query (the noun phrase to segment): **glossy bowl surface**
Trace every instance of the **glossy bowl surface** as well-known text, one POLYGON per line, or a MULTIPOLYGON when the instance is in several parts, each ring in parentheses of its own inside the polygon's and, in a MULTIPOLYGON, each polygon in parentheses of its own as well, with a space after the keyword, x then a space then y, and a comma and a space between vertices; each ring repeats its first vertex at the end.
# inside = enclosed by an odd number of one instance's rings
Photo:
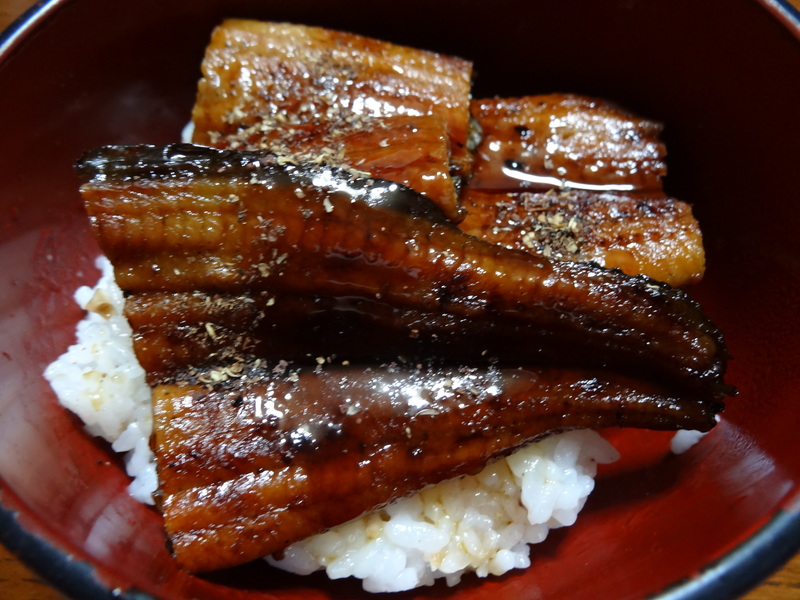
POLYGON ((627 458, 603 473, 576 527, 558 531, 532 552, 533 567, 486 581, 470 577, 452 590, 441 584, 394 598, 544 599, 723 598, 737 595, 764 577, 800 548, 800 315, 800 251, 796 240, 800 223, 797 168, 800 146, 800 17, 786 3, 731 0, 468 1, 453 3, 408 0, 401 4, 198 0, 193 2, 76 0, 42 3, 3 37, 0 59, 0 287, 0 539, 67 593, 82 598, 244 599, 365 598, 357 582, 293 577, 257 564, 199 579, 177 571, 166 550, 157 513, 127 497, 125 473, 105 446, 84 434, 75 418, 59 407, 41 373, 71 342, 80 313, 70 300, 74 287, 96 280, 93 260, 98 251, 89 234, 72 165, 83 150, 102 144, 175 141, 189 117, 202 53, 212 27, 224 17, 237 16, 325 25, 470 58, 477 64, 476 96, 572 92, 608 98, 666 124, 670 193, 693 203, 706 237, 708 277, 691 291, 725 332, 733 357, 729 380, 739 388, 719 427, 696 447, 679 457, 667 454, 664 435, 628 431, 617 436, 627 458))

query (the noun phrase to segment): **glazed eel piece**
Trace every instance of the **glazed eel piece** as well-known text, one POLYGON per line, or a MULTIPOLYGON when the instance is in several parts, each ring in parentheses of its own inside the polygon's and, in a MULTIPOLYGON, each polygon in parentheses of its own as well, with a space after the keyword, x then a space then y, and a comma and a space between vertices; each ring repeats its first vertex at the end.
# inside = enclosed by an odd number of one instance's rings
POLYGON ((700 228, 689 204, 663 195, 646 195, 608 191, 602 192, 570 189, 541 191, 491 192, 469 188, 462 196, 462 205, 467 216, 458 225, 465 232, 490 242, 543 255, 555 260, 591 261, 607 268, 618 268, 630 275, 643 274, 676 287, 684 286, 701 281, 705 270, 705 253, 700 228))
POLYGON ((558 186, 599 191, 629 191, 662 193, 662 179, 666 172, 666 147, 660 139, 661 123, 639 117, 607 101, 573 94, 550 94, 546 95, 472 100, 471 110, 482 131, 482 140, 478 145, 470 188, 506 192, 511 191, 551 189, 554 183, 537 182, 536 177, 564 182, 558 186))
POLYGON ((489 462, 545 435, 572 428, 619 426, 659 429, 711 429, 719 405, 672 394, 662 387, 605 372, 549 368, 485 369, 378 367, 325 367, 320 370, 276 373, 255 368, 210 390, 204 385, 161 385, 154 389, 155 440, 166 529, 177 561, 188 571, 207 571, 237 565, 283 549, 289 544, 322 531, 431 484, 460 475, 475 474, 489 462))
MULTIPOLYGON (((275 363, 283 361, 305 369, 321 362, 378 364, 389 362, 468 364, 474 366, 530 364, 546 365, 571 364, 620 368, 632 365, 595 353, 578 354, 585 342, 578 336, 568 340, 563 333, 542 330, 536 322, 522 323, 509 319, 469 318, 446 312, 437 313, 393 306, 389 303, 367 298, 282 294, 259 292, 228 294, 196 292, 144 292, 127 297, 125 312, 134 332, 134 348, 152 386, 196 375, 206 382, 217 381, 228 372, 238 372, 247 361, 261 359, 275 363)), ((644 376, 655 374, 642 357, 638 372, 644 376)), ((701 396, 709 390, 696 390, 701 396)))
MULTIPOLYGON (((499 331, 516 348, 534 347, 537 356, 593 362, 647 372, 681 383, 701 394, 720 398, 731 391, 722 381, 727 354, 720 333, 687 294, 646 277, 633 277, 587 264, 554 261, 487 243, 459 231, 425 198, 395 183, 355 177, 350 173, 322 166, 288 164, 271 154, 224 151, 186 145, 167 146, 105 147, 85 155, 78 168, 85 182, 81 189, 95 235, 115 269, 118 285, 130 295, 146 292, 213 293, 236 296, 246 293, 308 295, 335 300, 355 298, 368 313, 373 302, 391 306, 425 325, 418 331, 402 331, 403 338, 422 339, 449 335, 457 328, 484 332, 499 331)), ((382 338, 389 360, 394 358, 390 339, 382 338)), ((485 349, 472 346, 478 356, 485 349)))
POLYGON ((242 150, 268 149, 283 155, 294 155, 310 159, 324 156, 327 162, 359 169, 381 178, 403 183, 432 198, 454 221, 459 218, 456 184, 468 175, 472 156, 467 147, 470 122, 471 63, 465 60, 335 30, 294 24, 228 19, 214 30, 204 56, 193 117, 195 143, 242 150))
POLYGON ((466 216, 459 226, 465 231, 488 241, 561 260, 592 261, 609 268, 619 268, 629 275, 644 274, 677 287, 700 281, 705 270, 705 257, 701 231, 688 203, 665 195, 661 181, 666 172, 666 147, 660 139, 661 124, 634 115, 607 101, 576 95, 552 94, 535 96, 473 100, 472 109, 482 134, 474 160, 474 175, 461 197, 466 216))

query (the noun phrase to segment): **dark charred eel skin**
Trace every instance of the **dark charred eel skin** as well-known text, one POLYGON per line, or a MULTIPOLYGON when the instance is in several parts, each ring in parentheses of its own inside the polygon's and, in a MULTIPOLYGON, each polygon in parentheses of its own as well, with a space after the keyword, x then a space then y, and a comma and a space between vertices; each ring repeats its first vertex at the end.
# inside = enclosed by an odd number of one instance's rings
POLYGON ((478 472, 485 464, 547 434, 572 428, 620 426, 709 430, 720 406, 675 395, 656 385, 600 371, 549 368, 487 369, 368 367, 333 368, 327 364, 318 371, 246 371, 214 387, 188 384, 157 386, 154 395, 156 446, 166 527, 178 562, 189 571, 207 571, 239 564, 280 550, 293 542, 349 520, 380 505, 445 479, 478 472))
MULTIPOLYGON (((125 312, 134 332, 134 348, 151 384, 169 383, 185 377, 187 373, 222 366, 236 370, 243 361, 261 359, 275 363, 284 361, 296 367, 314 366, 320 361, 374 363, 389 362, 483 366, 495 365, 514 366, 521 364, 593 366, 626 370, 637 357, 614 357, 588 352, 576 357, 576 347, 584 348, 585 342, 579 337, 565 339, 565 335, 540 330, 536 324, 493 321, 489 319, 468 319, 447 313, 434 314, 408 309, 399 309, 384 302, 356 297, 339 298, 260 293, 235 295, 195 293, 146 292, 128 297, 125 312)), ((659 377, 644 358, 635 373, 641 377, 659 377)), ((690 388, 700 398, 709 395, 707 389, 690 388)))
POLYGON ((304 186, 317 186, 329 192, 336 190, 369 205, 389 208, 414 217, 420 217, 442 224, 451 224, 450 220, 439 207, 421 194, 409 193, 408 188, 394 182, 365 177, 359 172, 351 172, 340 167, 328 167, 311 163, 293 163, 291 159, 278 156, 270 152, 221 150, 193 144, 172 144, 165 146, 142 145, 126 146, 104 146, 84 154, 76 166, 78 174, 85 184, 98 184, 104 181, 130 183, 147 180, 176 181, 183 179, 218 177, 222 184, 227 177, 240 184, 243 178, 251 184, 260 183, 264 186, 294 186, 295 193, 304 186))
POLYGON ((166 147, 106 147, 84 156, 77 169, 86 182, 81 189, 96 237, 115 268, 118 284, 129 294, 157 291, 185 293, 198 291, 230 295, 260 292, 379 302, 419 318, 422 337, 448 335, 456 325, 523 335, 505 339, 521 347, 531 342, 527 334, 538 331, 533 344, 555 343, 563 347, 562 355, 602 357, 611 364, 643 368, 694 387, 700 393, 719 397, 731 392, 722 382, 726 353, 720 333, 687 294, 645 277, 632 277, 591 264, 557 262, 484 242, 455 229, 426 198, 400 185, 357 176, 321 165, 294 165, 270 154, 223 151, 179 144, 166 147))

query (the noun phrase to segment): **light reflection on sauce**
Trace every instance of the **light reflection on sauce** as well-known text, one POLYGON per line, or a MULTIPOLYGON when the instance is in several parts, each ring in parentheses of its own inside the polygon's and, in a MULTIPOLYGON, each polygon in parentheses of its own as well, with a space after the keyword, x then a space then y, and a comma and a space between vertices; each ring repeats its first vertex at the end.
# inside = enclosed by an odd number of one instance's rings
POLYGON ((501 171, 507 177, 531 184, 562 189, 573 189, 593 191, 616 191, 620 192, 631 191, 635 191, 637 187, 631 184, 592 184, 577 182, 550 176, 531 174, 506 166, 502 166, 501 171))
POLYGON ((276 418, 280 418, 284 416, 284 412, 276 408, 275 401, 271 398, 266 399, 260 395, 255 398, 255 417, 257 420, 261 420, 272 417, 276 418))

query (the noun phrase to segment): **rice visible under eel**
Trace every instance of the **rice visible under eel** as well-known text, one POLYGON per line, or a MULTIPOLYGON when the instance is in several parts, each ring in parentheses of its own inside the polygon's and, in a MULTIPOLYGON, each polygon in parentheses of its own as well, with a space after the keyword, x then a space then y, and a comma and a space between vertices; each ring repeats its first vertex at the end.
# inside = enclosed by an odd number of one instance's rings
POLYGON ((383 509, 292 545, 281 560, 268 559, 270 563, 295 573, 307 574, 323 568, 332 580, 352 576, 363 580, 364 590, 372 592, 395 592, 433 584, 435 579, 444 577, 449 586, 457 584, 463 574, 473 571, 480 577, 503 574, 512 569, 530 566, 529 545, 542 542, 552 528, 572 525, 593 487, 597 464, 616 461, 617 453, 599 434, 590 430, 576 430, 547 438, 487 467, 477 475, 449 480, 428 488, 409 498, 400 500, 383 509))
MULTIPOLYGON (((464 573, 474 571, 478 576, 497 575, 530 565, 529 545, 543 541, 551 528, 572 525, 593 487, 597 463, 610 463, 618 457, 615 449, 594 431, 582 430, 551 436, 485 468, 480 474, 443 482, 380 510, 290 546, 281 560, 267 558, 272 565, 303 575, 324 568, 330 578, 355 577, 361 579, 365 590, 372 592, 402 591, 431 583, 444 577, 449 585, 455 585, 464 573)), ((82 418, 89 432, 110 441, 115 451, 125 453, 126 470, 133 479, 129 492, 139 501, 150 503, 158 485, 149 439, 152 428, 151 394, 132 349, 130 328, 122 313, 124 298, 115 283, 111 265, 102 257, 97 264, 104 274, 94 289, 82 287, 75 293, 77 303, 88 312, 77 328, 77 342, 44 372, 62 404, 82 418)))

